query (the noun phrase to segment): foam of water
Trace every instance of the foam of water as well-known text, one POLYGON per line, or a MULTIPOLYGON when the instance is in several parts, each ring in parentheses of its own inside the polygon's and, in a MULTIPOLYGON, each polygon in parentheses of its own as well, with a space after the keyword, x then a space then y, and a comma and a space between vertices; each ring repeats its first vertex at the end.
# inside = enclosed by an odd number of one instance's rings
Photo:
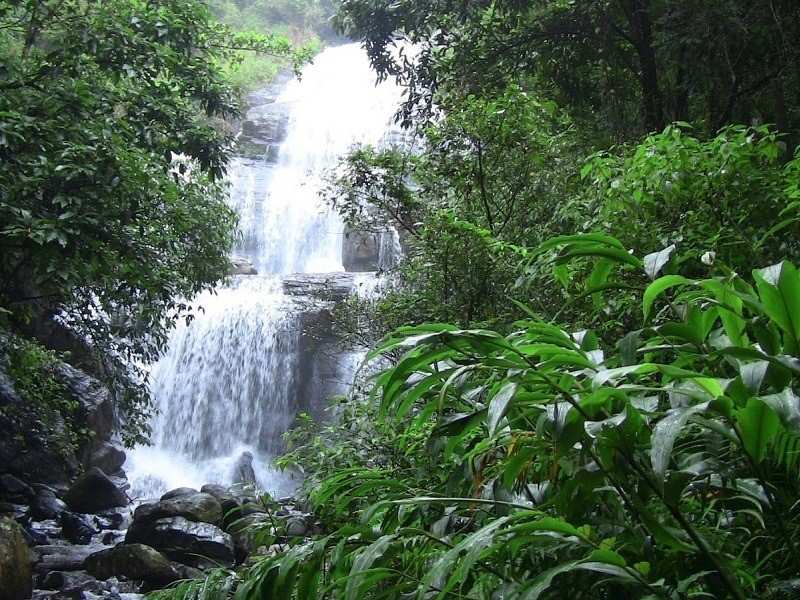
MULTIPOLYGON (((152 446, 132 450, 125 465, 135 497, 149 498, 179 486, 199 487, 205 483, 231 483, 236 461, 244 450, 252 453, 258 482, 265 490, 280 494, 291 490, 297 483, 290 474, 277 472, 269 464, 280 448, 281 436, 308 398, 298 398, 298 378, 302 376, 300 306, 282 293, 280 274, 342 271, 342 222, 335 213, 320 204, 321 175, 356 143, 377 144, 387 130, 400 96, 397 88, 389 82, 376 87, 365 53, 355 44, 325 49, 303 73, 302 80, 289 82, 277 100, 276 107, 289 112, 288 135, 280 147, 276 164, 239 158, 232 164, 230 202, 240 215, 243 237, 236 254, 249 258, 261 275, 235 278, 234 282, 194 301, 205 309, 190 325, 180 325, 171 336, 164 357, 151 368, 151 391, 159 413, 153 420, 152 446)), ((339 362, 350 378, 358 357, 345 353, 339 362)), ((365 279, 358 290, 371 294, 377 284, 365 279)))

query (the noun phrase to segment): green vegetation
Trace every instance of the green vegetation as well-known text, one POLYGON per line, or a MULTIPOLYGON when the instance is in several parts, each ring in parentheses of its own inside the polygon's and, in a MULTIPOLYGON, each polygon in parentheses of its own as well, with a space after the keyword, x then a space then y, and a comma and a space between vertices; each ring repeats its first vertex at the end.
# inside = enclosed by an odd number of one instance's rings
POLYGON ((358 148, 332 176, 324 195, 353 228, 376 232, 393 225, 401 234, 407 254, 393 276, 396 284, 379 300, 350 300, 336 314, 337 331, 369 347, 374 376, 332 405, 333 422, 318 425, 305 416, 286 437, 288 452, 280 461, 305 471, 304 495, 326 532, 273 556, 253 557, 246 567, 159 594, 161 598, 558 598, 593 599, 784 598, 796 593, 800 438, 800 284, 799 265, 800 137, 800 6, 793 2, 553 1, 449 2, 344 0, 335 21, 342 30, 363 41, 379 77, 396 79, 409 92, 398 117, 418 141, 414 148, 358 148))
POLYGON ((57 454, 70 455, 75 453, 81 443, 87 440, 90 433, 80 423, 79 404, 68 392, 55 371, 58 358, 53 352, 48 351, 35 342, 19 338, 3 338, 1 349, 7 363, 2 365, 7 374, 14 382, 16 390, 24 404, 20 405, 0 405, 0 420, 13 438, 16 446, 26 448, 33 444, 40 444, 57 454))
POLYGON ((156 357, 176 319, 188 314, 190 299, 226 276, 229 266, 227 255, 235 236, 236 217, 225 204, 222 180, 233 139, 219 127, 220 120, 237 115, 237 100, 222 68, 243 48, 291 59, 292 45, 285 37, 235 33, 214 20, 204 3, 182 0, 147 2, 129 0, 97 1, 28 0, 24 2, 0 2, 0 165, 0 245, 4 254, 0 270, 0 326, 42 338, 40 326, 56 314, 89 344, 100 366, 95 370, 114 385, 120 410, 126 417, 128 442, 144 439, 149 401, 143 383, 129 377, 128 364, 143 364, 156 357))
MULTIPOLYGON (((209 0, 208 4, 212 13, 219 21, 240 32, 270 33, 288 38, 309 57, 320 51, 323 39, 329 38, 332 34, 329 20, 334 11, 331 0, 209 0)), ((232 84, 242 92, 251 91, 269 82, 282 70, 291 65, 291 61, 281 57, 249 52, 238 52, 225 66, 225 73, 232 84)))

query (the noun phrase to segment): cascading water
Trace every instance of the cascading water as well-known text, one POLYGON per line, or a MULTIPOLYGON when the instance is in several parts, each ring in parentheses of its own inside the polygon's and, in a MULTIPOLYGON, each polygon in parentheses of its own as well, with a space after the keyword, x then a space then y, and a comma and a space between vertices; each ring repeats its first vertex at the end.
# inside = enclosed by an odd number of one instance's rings
MULTIPOLYGON (((151 497, 172 487, 231 482, 236 462, 245 450, 253 454, 256 475, 262 488, 279 494, 295 487, 289 477, 270 468, 270 459, 280 447, 280 438, 299 409, 307 410, 315 398, 301 397, 312 389, 303 381, 313 369, 303 363, 303 326, 304 302, 283 293, 281 274, 342 271, 342 222, 335 213, 320 204, 321 175, 356 143, 378 144, 387 130, 400 98, 397 88, 389 82, 377 86, 364 51, 354 44, 325 49, 304 71, 301 79, 288 82, 275 102, 252 107, 250 111, 280 126, 281 115, 288 115, 285 138, 278 147, 276 160, 237 158, 230 170, 230 202, 239 214, 242 240, 235 253, 250 260, 259 275, 236 276, 231 284, 201 297, 195 302, 205 309, 189 325, 181 324, 171 336, 165 356, 151 368, 151 389, 158 413, 153 422, 152 446, 131 451, 126 467, 134 496, 151 497)), ((352 361, 351 354, 341 358, 343 372, 352 361)))

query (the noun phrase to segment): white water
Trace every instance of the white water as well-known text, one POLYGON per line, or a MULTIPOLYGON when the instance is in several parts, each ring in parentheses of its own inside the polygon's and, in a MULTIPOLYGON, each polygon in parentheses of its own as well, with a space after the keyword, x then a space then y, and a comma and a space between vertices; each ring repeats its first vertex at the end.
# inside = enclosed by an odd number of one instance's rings
MULTIPOLYGON (((272 469, 269 461, 280 448, 280 439, 299 410, 320 399, 298 397, 303 375, 308 372, 300 354, 302 305, 282 292, 280 274, 342 271, 342 223, 336 214, 320 204, 321 175, 356 143, 378 144, 388 128, 400 98, 397 88, 389 83, 374 86, 375 77, 361 48, 353 44, 325 50, 305 69, 301 80, 288 83, 270 110, 288 110, 289 119, 286 138, 281 144, 275 165, 263 160, 236 159, 232 167, 230 201, 241 217, 242 241, 235 254, 248 257, 261 275, 235 277, 231 285, 200 297, 197 301, 204 309, 190 325, 180 325, 171 336, 165 355, 151 370, 151 389, 158 413, 153 422, 152 446, 132 450, 125 466, 135 497, 151 497, 178 486, 199 487, 206 483, 231 483, 235 464, 242 452, 251 451, 260 486, 273 493, 286 493, 296 485, 291 476, 272 469)), ((352 355, 341 357, 342 372, 352 369, 352 355)))

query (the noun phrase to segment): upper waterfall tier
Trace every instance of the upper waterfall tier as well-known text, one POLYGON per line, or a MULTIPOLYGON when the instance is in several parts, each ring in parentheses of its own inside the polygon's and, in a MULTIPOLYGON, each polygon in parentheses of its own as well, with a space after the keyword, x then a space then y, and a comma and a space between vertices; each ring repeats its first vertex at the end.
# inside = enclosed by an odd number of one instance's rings
POLYGON ((278 141, 282 136, 274 166, 265 169, 264 160, 239 159, 231 173, 231 202, 239 214, 243 239, 237 253, 248 257, 259 273, 283 273, 343 271, 342 252, 343 225, 340 218, 320 201, 321 177, 355 144, 378 144, 386 133, 400 100, 399 89, 390 82, 375 86, 375 76, 362 49, 356 43, 324 50, 303 72, 301 80, 291 80, 273 104, 257 106, 251 111, 251 127, 258 130, 260 122, 275 131, 269 137, 278 141), (281 120, 288 116, 285 132, 281 120))

